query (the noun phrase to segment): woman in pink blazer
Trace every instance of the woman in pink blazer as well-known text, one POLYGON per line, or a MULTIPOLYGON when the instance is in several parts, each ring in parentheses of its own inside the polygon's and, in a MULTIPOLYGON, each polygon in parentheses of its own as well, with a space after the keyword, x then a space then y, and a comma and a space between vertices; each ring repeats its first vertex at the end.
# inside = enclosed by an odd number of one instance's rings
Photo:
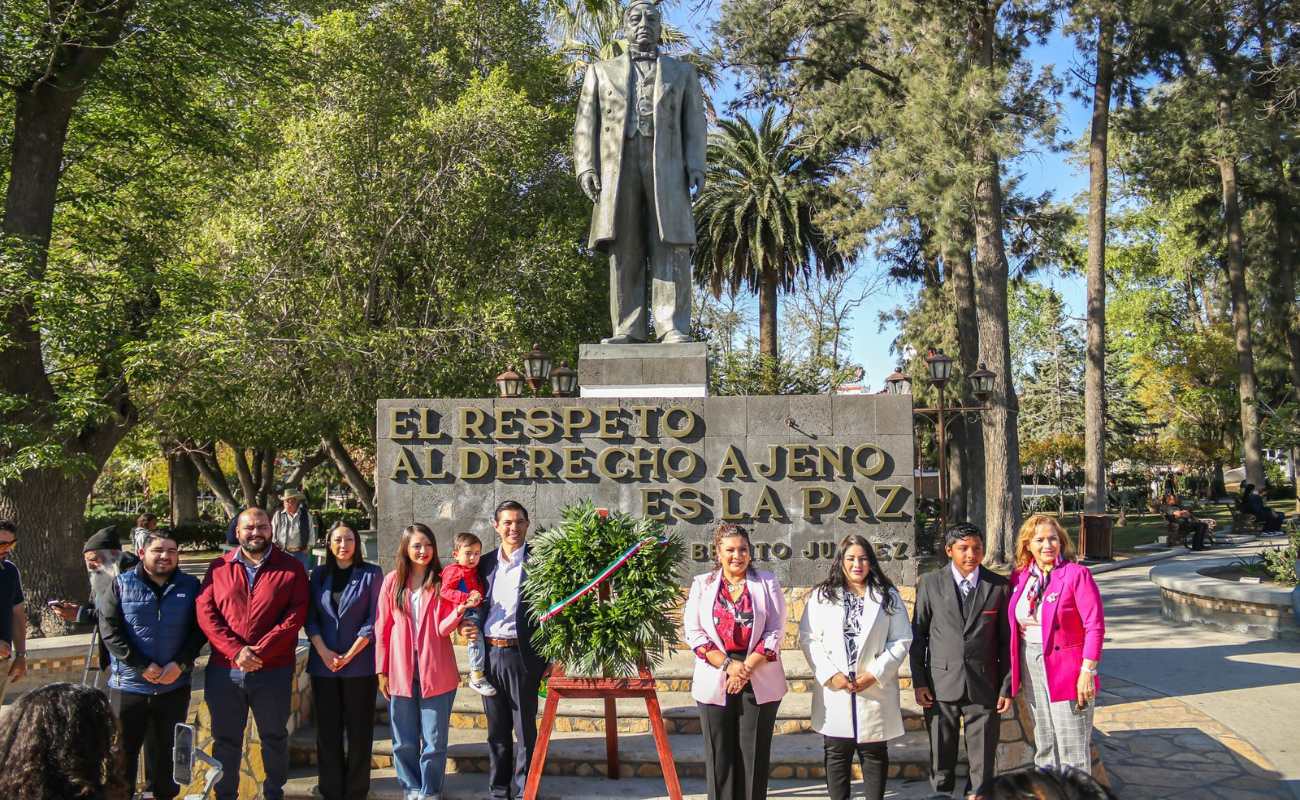
POLYGON ((685 639, 696 655, 692 691, 700 712, 709 800, 759 800, 767 795, 770 752, 777 711, 787 688, 779 651, 786 624, 786 601, 775 575, 752 569, 749 533, 737 524, 725 523, 716 530, 713 543, 718 568, 694 579, 683 615, 685 639))
POLYGON ((1070 537, 1055 518, 1036 514, 1027 519, 1018 532, 1015 569, 1011 577, 1011 690, 1014 695, 1023 681, 1028 690, 1027 699, 1035 724, 1036 766, 1059 768, 1070 766, 1089 773, 1091 764, 1090 746, 1099 661, 1104 637, 1104 616, 1100 592, 1089 570, 1076 562, 1070 537))
POLYGON ((406 800, 427 800, 440 797, 445 777, 449 718, 460 676, 450 636, 460 623, 465 609, 440 598, 438 577, 442 567, 435 551, 434 535, 428 527, 417 523, 405 529, 399 544, 396 569, 385 577, 381 590, 376 625, 376 662, 380 691, 389 702, 395 768, 406 800))

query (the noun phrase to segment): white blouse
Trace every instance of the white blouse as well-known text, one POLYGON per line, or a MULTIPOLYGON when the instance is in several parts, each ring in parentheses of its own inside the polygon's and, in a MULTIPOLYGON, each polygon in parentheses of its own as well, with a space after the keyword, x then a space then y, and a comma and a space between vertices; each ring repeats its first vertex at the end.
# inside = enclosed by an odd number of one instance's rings
POLYGON ((1020 631, 1026 642, 1037 643, 1041 644, 1043 640, 1041 622, 1039 618, 1042 608, 1041 602, 1032 616, 1029 611, 1030 605, 1029 590, 1021 593, 1014 610, 1015 617, 1020 631))

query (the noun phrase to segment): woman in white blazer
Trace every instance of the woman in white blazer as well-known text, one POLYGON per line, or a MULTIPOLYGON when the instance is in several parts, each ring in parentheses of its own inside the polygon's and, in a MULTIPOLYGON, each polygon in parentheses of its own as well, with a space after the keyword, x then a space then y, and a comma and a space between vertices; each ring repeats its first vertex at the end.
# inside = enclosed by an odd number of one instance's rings
POLYGON ((761 800, 767 793, 770 753, 777 711, 787 688, 779 652, 786 622, 786 601, 774 574, 752 569, 749 533, 737 525, 726 523, 718 528, 713 539, 717 568, 694 579, 683 615, 685 639, 696 655, 692 691, 700 713, 709 800, 761 800))
POLYGON ((855 751, 861 761, 867 800, 880 800, 884 795, 888 764, 887 741, 904 735, 897 675, 900 666, 908 656, 912 633, 906 610, 892 582, 883 574, 869 541, 853 533, 840 542, 827 579, 812 591, 800 623, 800 641, 818 685, 813 691, 812 725, 824 738, 827 787, 830 800, 849 800, 852 762, 855 751))

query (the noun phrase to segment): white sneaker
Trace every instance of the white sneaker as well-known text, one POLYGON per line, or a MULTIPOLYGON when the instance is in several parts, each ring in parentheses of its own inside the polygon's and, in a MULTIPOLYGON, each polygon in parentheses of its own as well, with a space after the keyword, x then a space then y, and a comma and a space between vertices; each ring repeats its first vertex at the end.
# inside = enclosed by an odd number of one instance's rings
POLYGON ((477 679, 471 678, 468 686, 480 694, 488 697, 495 696, 497 692, 495 688, 485 679, 477 679))

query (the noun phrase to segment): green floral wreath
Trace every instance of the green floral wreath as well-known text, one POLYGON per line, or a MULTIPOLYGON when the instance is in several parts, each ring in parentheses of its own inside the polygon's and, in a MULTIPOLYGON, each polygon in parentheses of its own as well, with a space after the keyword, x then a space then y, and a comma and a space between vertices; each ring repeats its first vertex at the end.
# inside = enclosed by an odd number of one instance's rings
POLYGON ((563 663, 568 677, 635 677, 638 663, 643 657, 649 665, 657 667, 669 642, 676 640, 676 629, 670 612, 681 600, 677 576, 686 552, 680 535, 664 536, 661 524, 614 511, 605 516, 588 500, 562 510, 561 522, 530 540, 527 576, 521 588, 535 622, 549 609, 588 583, 630 548, 647 537, 667 538, 663 545, 657 542, 641 547, 624 566, 605 581, 612 589, 612 600, 601 602, 595 590, 581 597, 544 622, 533 637, 533 645, 546 660, 563 663))

